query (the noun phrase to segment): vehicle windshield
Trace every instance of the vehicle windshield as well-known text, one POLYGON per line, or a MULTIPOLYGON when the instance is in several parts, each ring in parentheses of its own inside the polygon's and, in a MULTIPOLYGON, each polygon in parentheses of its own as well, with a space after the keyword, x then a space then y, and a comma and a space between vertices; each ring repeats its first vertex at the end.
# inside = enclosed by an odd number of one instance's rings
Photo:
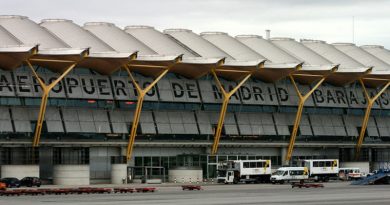
POLYGON ((273 174, 276 175, 283 175, 285 171, 283 170, 278 170, 273 174))
POLYGON ((226 175, 226 170, 218 170, 218 177, 225 177, 226 175))

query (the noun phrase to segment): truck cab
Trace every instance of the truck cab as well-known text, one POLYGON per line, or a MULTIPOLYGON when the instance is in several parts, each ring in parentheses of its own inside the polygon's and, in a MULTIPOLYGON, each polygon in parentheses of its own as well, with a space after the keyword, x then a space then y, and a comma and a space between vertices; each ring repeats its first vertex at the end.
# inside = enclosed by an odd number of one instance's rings
POLYGON ((230 183, 237 184, 239 181, 237 177, 235 179, 235 171, 233 170, 219 170, 218 173, 217 182, 219 183, 232 184, 230 183))

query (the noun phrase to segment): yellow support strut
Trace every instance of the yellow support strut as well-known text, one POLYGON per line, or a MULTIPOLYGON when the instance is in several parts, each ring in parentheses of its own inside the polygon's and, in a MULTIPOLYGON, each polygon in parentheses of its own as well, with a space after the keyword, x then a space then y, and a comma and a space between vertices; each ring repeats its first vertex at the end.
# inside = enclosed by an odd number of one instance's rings
POLYGON ((222 85, 214 69, 211 72, 214 77, 218 87, 219 87, 223 96, 223 101, 220 113, 217 127, 215 132, 214 141, 212 148, 211 154, 214 155, 217 153, 219 143, 222 130, 226 113, 228 104, 231 96, 250 78, 251 74, 252 73, 248 73, 233 89, 229 92, 226 91, 222 85))
POLYGON ((382 88, 375 96, 371 97, 367 90, 365 85, 362 79, 359 80, 359 81, 362 86, 364 93, 365 96, 367 100, 367 106, 366 108, 364 117, 357 144, 356 143, 355 160, 358 160, 363 142, 364 140, 366 129, 369 121, 370 113, 374 103, 389 86, 390 84, 390 82, 387 82, 382 88))
POLYGON ((34 136, 33 143, 33 147, 38 147, 39 145, 42 128, 43 123, 45 116, 49 94, 52 89, 73 69, 76 65, 78 63, 74 62, 68 67, 66 69, 56 80, 51 83, 47 85, 46 85, 36 72, 30 61, 27 60, 26 63, 33 73, 33 74, 38 81, 39 83, 43 93, 41 98, 41 102, 40 109, 36 126, 34 136))
POLYGON ((137 129, 139 122, 140 116, 142 109, 144 98, 147 92, 148 92, 156 85, 158 81, 164 77, 172 66, 165 67, 164 71, 159 74, 158 77, 153 80, 153 82, 143 89, 141 87, 136 81, 130 70, 129 66, 125 65, 127 66, 124 66, 136 89, 138 94, 137 104, 133 119, 132 125, 129 137, 129 140, 127 148, 126 160, 129 161, 132 155, 135 140, 137 129))
POLYGON ((286 154, 286 162, 289 162, 292 156, 293 151, 295 142, 296 141, 296 137, 300 123, 304 105, 306 101, 311 95, 324 81, 326 77, 321 77, 321 78, 315 85, 315 86, 311 88, 309 92, 308 92, 304 95, 301 93, 295 81, 294 77, 290 74, 290 78, 297 93, 299 100, 298 104, 298 108, 295 119, 293 129, 291 135, 287 153, 286 154))

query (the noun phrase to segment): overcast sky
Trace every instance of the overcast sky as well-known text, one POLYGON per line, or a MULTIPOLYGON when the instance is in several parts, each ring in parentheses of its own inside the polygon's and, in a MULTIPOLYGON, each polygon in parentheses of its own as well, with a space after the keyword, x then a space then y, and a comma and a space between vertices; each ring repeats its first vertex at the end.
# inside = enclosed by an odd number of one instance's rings
POLYGON ((337 42, 353 42, 353 16, 354 18, 354 42, 359 45, 370 44, 380 44, 390 49, 390 0, 365 1, 361 0, 275 0, 271 1, 259 0, 129 0, 16 0, 0 0, 0 14, 24 15, 37 22, 47 18, 63 18, 70 19, 79 24, 92 21, 100 21, 111 22, 121 27, 128 25, 149 25, 161 30, 169 28, 185 28, 190 29, 197 33, 205 31, 224 31, 231 35, 246 34, 253 34, 264 35, 264 30, 270 29, 272 37, 291 37, 298 40, 304 38, 325 40, 330 43, 337 42))

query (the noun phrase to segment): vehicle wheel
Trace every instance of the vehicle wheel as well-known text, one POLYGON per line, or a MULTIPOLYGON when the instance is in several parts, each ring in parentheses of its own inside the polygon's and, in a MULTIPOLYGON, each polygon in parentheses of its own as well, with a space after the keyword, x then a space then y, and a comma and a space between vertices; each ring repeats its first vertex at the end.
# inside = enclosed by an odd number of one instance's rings
POLYGON ((270 183, 274 184, 277 182, 273 181, 270 183))
POLYGON ((42 185, 37 185, 37 187, 40 187, 42 185))
POLYGON ((284 180, 282 180, 278 183, 283 184, 284 184, 284 180))
POLYGON ((326 176, 323 180, 323 182, 328 182, 329 180, 328 176, 327 178, 326 176))

